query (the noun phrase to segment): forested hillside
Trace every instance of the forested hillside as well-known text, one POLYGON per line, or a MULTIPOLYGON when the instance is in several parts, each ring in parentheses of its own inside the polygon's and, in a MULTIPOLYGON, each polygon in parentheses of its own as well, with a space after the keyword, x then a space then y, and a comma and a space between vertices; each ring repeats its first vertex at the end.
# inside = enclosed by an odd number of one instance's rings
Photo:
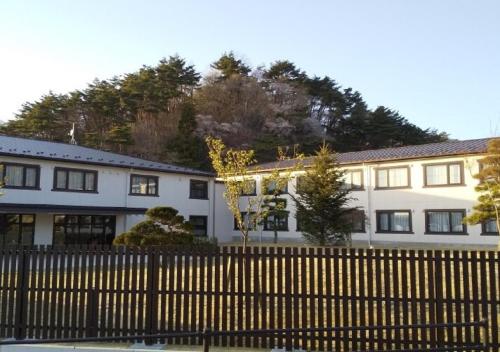
POLYGON ((277 61, 266 67, 251 68, 229 52, 212 64, 212 71, 204 77, 177 55, 160 61, 155 67, 145 66, 135 72, 105 80, 96 80, 82 90, 76 90, 62 95, 50 93, 41 97, 38 101, 26 103, 15 118, 0 126, 0 133, 57 141, 69 141, 68 133, 74 122, 76 126, 76 138, 79 144, 166 162, 171 162, 193 167, 208 168, 208 163, 203 139, 207 134, 221 137, 227 145, 242 148, 255 148, 259 162, 275 159, 274 147, 298 145, 304 153, 309 154, 325 139, 339 152, 442 141, 448 136, 431 129, 423 129, 409 122, 395 111, 383 106, 370 110, 359 92, 349 88, 342 88, 333 78, 312 76, 301 70, 288 60, 277 61))

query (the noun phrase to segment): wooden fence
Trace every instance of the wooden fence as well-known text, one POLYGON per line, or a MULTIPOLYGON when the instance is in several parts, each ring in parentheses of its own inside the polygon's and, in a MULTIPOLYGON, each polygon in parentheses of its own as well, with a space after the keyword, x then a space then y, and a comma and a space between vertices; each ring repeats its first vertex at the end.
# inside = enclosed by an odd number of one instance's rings
MULTIPOLYGON (((198 331, 208 328, 214 331, 319 327, 384 326, 470 322, 488 318, 488 336, 473 326, 463 328, 361 329, 344 332, 306 333, 255 335, 247 334, 217 336, 212 343, 216 346, 280 347, 286 344, 313 350, 359 350, 422 349, 439 346, 472 344, 487 339, 493 352, 499 349, 500 279, 500 253, 479 251, 442 251, 380 250, 288 247, 250 247, 245 255, 241 247, 222 247, 217 251, 191 251, 162 248, 82 247, 48 247, 26 248, 0 248, 0 337, 33 338, 41 339, 152 334, 167 332, 198 331)), ((180 344, 200 344, 196 336, 171 338, 161 342, 180 344)))

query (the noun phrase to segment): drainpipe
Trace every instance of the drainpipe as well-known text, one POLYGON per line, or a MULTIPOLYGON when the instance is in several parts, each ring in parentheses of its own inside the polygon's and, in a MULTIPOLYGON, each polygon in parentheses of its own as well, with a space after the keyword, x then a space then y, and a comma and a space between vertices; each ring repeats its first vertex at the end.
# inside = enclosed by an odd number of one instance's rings
POLYGON ((214 178, 212 183, 213 187, 212 198, 212 238, 215 238, 215 209, 216 203, 215 199, 216 195, 216 179, 214 178))
MULTIPOLYGON (((367 208, 369 224, 368 225, 368 244, 369 248, 372 248, 372 228, 373 230, 372 223, 373 225, 372 216, 372 169, 369 165, 368 167, 367 178, 367 208)), ((363 169, 366 167, 365 163, 363 163, 363 169)))

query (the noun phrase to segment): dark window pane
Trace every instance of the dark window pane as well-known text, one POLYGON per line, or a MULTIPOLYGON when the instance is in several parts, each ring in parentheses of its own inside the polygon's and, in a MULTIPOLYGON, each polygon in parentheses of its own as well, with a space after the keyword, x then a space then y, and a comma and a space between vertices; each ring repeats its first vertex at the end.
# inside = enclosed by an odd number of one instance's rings
POLYGON ((85 190, 88 191, 95 191, 95 174, 93 173, 85 173, 85 190))
POLYGON ((4 182, 6 186, 21 187, 23 186, 23 172, 24 168, 23 166, 11 165, 6 165, 5 168, 5 175, 4 182))
POLYGON ((69 171, 68 174, 68 189, 71 190, 84 190, 84 173, 80 171, 69 171))
POLYGON ((197 199, 207 199, 208 197, 208 182, 204 181, 195 180, 191 180, 190 183, 190 198, 197 199))
POLYGON ((195 236, 206 236, 207 234, 207 217, 205 216, 189 216, 189 221, 193 227, 193 232, 195 236))

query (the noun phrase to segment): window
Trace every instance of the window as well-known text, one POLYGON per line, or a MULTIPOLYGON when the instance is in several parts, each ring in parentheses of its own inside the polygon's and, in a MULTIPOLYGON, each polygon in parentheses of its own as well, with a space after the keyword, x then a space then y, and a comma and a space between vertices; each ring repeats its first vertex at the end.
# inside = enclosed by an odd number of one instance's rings
POLYGON ((207 216, 190 216, 189 219, 190 224, 193 226, 193 232, 195 236, 207 236, 207 216))
POLYGON ((158 182, 159 178, 157 176, 143 175, 132 174, 130 178, 130 195, 158 196, 158 182))
MULTIPOLYGON (((266 195, 274 194, 277 186, 277 182, 273 180, 267 179, 263 179, 263 190, 266 195)), ((277 191, 277 194, 284 194, 288 192, 288 184, 284 180, 279 182, 281 187, 282 188, 277 191)))
POLYGON ((95 193, 97 192, 97 171, 91 170, 72 169, 62 168, 55 168, 54 173, 54 191, 90 192, 95 193))
POLYGON ((377 211, 376 214, 377 228, 377 232, 382 233, 412 233, 411 211, 407 210, 384 210, 382 211, 377 211))
POLYGON ((376 170, 376 188, 380 189, 391 188, 403 188, 410 187, 410 178, 409 167, 405 167, 383 168, 376 170))
POLYGON ((35 222, 35 214, 0 214, 0 245, 33 245, 35 222))
POLYGON ((190 198, 193 199, 208 199, 208 183, 207 181, 195 180, 190 180, 190 198))
POLYGON ((363 174, 362 170, 349 170, 345 172, 344 176, 345 182, 344 180, 344 185, 346 189, 355 190, 362 190, 363 188, 363 174))
POLYGON ((115 225, 116 221, 115 216, 91 215, 54 215, 53 245, 66 245, 81 244, 85 245, 104 244, 111 244, 115 236, 115 225))
POLYGON ((427 210, 426 213, 426 233, 431 234, 466 234, 466 228, 462 221, 465 216, 465 210, 427 210))
POLYGON ((2 179, 4 188, 36 189, 40 188, 39 187, 39 181, 40 167, 37 165, 17 164, 13 163, 5 163, 1 165, 2 179))
POLYGON ((270 215, 265 218, 263 222, 264 224, 264 231, 275 231, 273 230, 282 231, 288 231, 288 213, 281 213, 283 214, 275 215, 270 215))
POLYGON ((245 184, 242 185, 243 187, 241 195, 244 196, 255 196, 256 194, 256 181, 254 180, 246 180, 244 181, 240 181, 245 184))
POLYGON ((498 229, 497 228, 496 219, 491 219, 482 223, 482 234, 485 235, 499 235, 498 229))
POLYGON ((346 216, 348 216, 348 220, 352 225, 352 232, 357 233, 364 233, 365 231, 365 215, 364 211, 359 209, 355 209, 346 216))
MULTIPOLYGON (((254 219, 253 217, 251 222, 247 212, 241 212, 242 219, 245 225, 247 226, 248 230, 253 231, 257 229, 255 218, 254 219)), ((234 230, 239 230, 236 218, 234 218, 234 230)), ((255 216, 255 212, 251 212, 250 214, 255 216)))
POLYGON ((459 162, 454 163, 424 165, 424 182, 425 186, 429 186, 458 185, 463 185, 463 163, 459 162))

